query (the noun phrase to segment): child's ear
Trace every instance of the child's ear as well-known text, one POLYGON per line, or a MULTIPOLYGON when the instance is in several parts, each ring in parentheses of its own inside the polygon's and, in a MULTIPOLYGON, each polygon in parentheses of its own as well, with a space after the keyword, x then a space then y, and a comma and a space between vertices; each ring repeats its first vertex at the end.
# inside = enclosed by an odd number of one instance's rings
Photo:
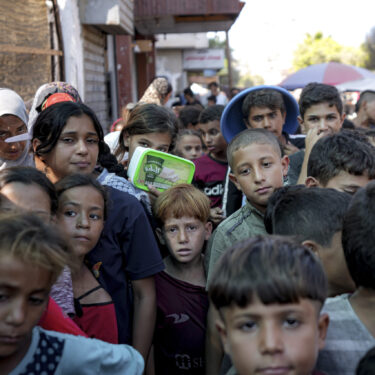
POLYGON ((213 222, 209 221, 205 224, 205 240, 207 240, 211 237, 212 231, 212 223, 213 222))
POLYGON ((41 141, 40 140, 35 138, 34 140, 33 138, 32 144, 32 148, 35 155, 36 152, 37 147, 41 144, 41 141))
POLYGON ((341 127, 346 117, 346 113, 344 112, 341 117, 341 126, 339 127, 341 127))
POLYGON ((285 155, 281 158, 281 162, 283 174, 284 178, 287 175, 288 171, 289 161, 290 163, 289 157, 286 155, 285 155))
POLYGON ((156 228, 156 234, 159 240, 162 245, 166 245, 166 242, 161 228, 156 228))
POLYGON ((124 146, 128 148, 129 146, 129 137, 128 133, 124 131, 122 135, 124 146))
POLYGON ((305 181, 305 185, 308 187, 320 187, 320 185, 318 181, 315 177, 309 176, 308 176, 305 181))
POLYGON ((318 324, 319 342, 319 350, 323 349, 325 345, 325 342, 327 331, 329 324, 329 318, 328 314, 324 313, 319 316, 318 324))
POLYGON ((311 250, 315 255, 319 257, 319 245, 315 242, 310 240, 306 240, 302 242, 302 246, 303 245, 311 250))
POLYGON ((233 173, 229 173, 229 177, 230 181, 232 181, 237 188, 238 190, 242 191, 241 187, 238 182, 236 177, 233 173))
POLYGON ((217 318, 215 322, 215 325, 220 335, 221 340, 224 350, 226 354, 230 354, 228 338, 227 332, 225 324, 221 318, 217 318))

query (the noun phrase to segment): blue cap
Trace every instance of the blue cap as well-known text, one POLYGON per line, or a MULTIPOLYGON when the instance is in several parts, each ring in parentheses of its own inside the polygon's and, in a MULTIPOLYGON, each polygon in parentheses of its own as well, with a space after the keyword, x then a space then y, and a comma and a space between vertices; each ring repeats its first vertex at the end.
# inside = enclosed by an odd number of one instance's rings
POLYGON ((286 109, 286 115, 285 122, 283 126, 283 131, 290 134, 294 134, 298 127, 298 122, 297 117, 299 114, 299 109, 298 104, 294 97, 286 90, 277 86, 271 86, 263 85, 261 86, 252 87, 242 91, 238 94, 228 103, 223 112, 221 119, 221 131, 226 141, 229 143, 232 139, 236 135, 247 128, 244 121, 242 113, 242 105, 245 98, 252 91, 264 89, 272 89, 280 92, 283 96, 286 109))

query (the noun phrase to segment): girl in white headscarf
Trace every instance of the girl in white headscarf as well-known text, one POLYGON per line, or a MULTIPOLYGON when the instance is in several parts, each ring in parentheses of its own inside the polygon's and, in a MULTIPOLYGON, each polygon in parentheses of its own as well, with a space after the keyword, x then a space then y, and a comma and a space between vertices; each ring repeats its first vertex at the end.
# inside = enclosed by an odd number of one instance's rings
POLYGON ((13 166, 34 166, 32 153, 29 153, 30 145, 30 136, 28 132, 28 118, 25 105, 21 97, 15 91, 5 88, 0 88, 0 170, 13 166))

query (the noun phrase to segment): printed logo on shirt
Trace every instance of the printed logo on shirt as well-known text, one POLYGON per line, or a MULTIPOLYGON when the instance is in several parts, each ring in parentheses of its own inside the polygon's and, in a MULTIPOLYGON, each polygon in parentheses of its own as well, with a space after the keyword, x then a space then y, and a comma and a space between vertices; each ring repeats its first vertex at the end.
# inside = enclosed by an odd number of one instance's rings
POLYGON ((174 313, 174 314, 167 315, 166 318, 170 318, 169 317, 174 319, 174 324, 178 324, 183 323, 189 320, 189 316, 185 314, 181 313, 181 314, 174 313))
POLYGON ((203 368, 204 366, 204 362, 202 357, 198 357, 192 358, 187 354, 176 354, 175 357, 175 363, 177 368, 181 370, 188 370, 194 368, 203 368))
POLYGON ((213 197, 222 196, 224 192, 224 188, 223 183, 222 181, 215 181, 217 182, 206 183, 206 185, 203 190, 204 190, 204 193, 209 197, 213 197))
POLYGON ((98 278, 99 278, 100 274, 99 270, 102 264, 102 262, 98 262, 92 267, 92 271, 95 277, 98 278))

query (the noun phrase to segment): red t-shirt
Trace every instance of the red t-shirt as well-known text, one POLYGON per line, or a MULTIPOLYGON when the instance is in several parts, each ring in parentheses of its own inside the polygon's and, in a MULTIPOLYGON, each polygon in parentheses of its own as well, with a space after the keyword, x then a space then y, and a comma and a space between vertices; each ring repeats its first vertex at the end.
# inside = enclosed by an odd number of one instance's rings
POLYGON ((209 304, 207 294, 205 288, 175 279, 165 272, 161 272, 155 276, 155 280, 157 299, 157 315, 156 328, 154 338, 154 351, 156 375, 173 375, 182 373, 188 375, 204 375, 204 354, 207 312, 209 304))
POLYGON ((87 334, 82 331, 73 321, 73 320, 66 316, 58 304, 51 298, 50 298, 46 309, 39 322, 38 325, 44 329, 53 331, 75 335, 87 337, 87 334))
POLYGON ((216 207, 222 207, 222 199, 224 191, 224 188, 228 165, 226 162, 220 162, 214 159, 209 155, 204 155, 199 158, 194 160, 195 166, 196 168, 194 178, 194 185, 204 192, 211 200, 211 208, 216 207))

